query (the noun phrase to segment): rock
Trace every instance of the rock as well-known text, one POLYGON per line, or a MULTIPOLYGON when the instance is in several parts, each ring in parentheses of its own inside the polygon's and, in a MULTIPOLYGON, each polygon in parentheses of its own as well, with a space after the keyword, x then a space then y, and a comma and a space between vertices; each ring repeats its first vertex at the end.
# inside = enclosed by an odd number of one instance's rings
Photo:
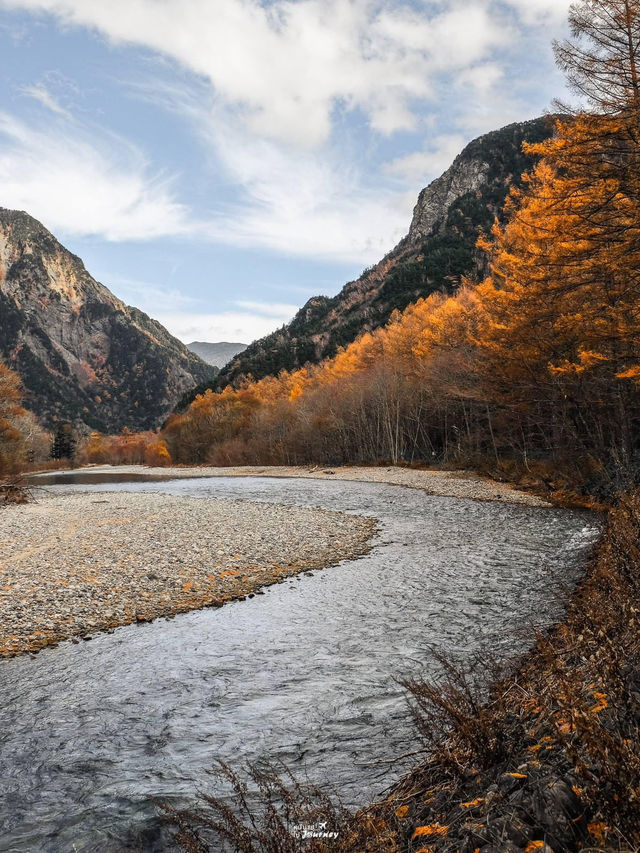
POLYGON ((501 800, 502 796, 498 791, 496 787, 488 788, 487 794, 485 796, 485 803, 487 807, 488 807, 497 800, 501 800))
POLYGON ((525 774, 521 774, 517 773, 503 773, 499 778, 497 783, 499 789, 503 794, 507 795, 521 786, 524 780, 525 774))
POLYGON ((501 843, 510 842, 517 847, 521 848, 525 847, 531 839, 532 828, 514 815, 501 816, 494 820, 489 821, 487 827, 491 837, 500 840, 501 843))
POLYGON ((576 841, 586 837, 587 827, 587 822, 583 806, 579 799, 565 780, 555 777, 548 777, 536 787, 533 798, 535 817, 551 847, 558 850, 574 849, 576 841))

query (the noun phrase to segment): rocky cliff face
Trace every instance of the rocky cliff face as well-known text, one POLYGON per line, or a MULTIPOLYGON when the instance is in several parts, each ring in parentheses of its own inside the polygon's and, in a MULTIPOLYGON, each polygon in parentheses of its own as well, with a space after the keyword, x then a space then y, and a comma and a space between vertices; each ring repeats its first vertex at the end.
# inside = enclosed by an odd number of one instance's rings
POLYGON ((26 392, 26 403, 50 428, 57 420, 81 422, 94 429, 113 433, 125 427, 144 429, 159 425, 181 395, 197 384, 211 380, 215 372, 156 322, 139 310, 127 306, 89 275, 80 259, 66 250, 45 227, 27 214, 0 208, 0 357, 21 376, 26 392))
POLYGON ((478 193, 487 183, 491 165, 477 156, 470 156, 466 149, 463 153, 457 157, 452 166, 440 177, 434 181, 419 194, 408 236, 409 240, 414 243, 427 238, 443 225, 447 212, 457 200, 470 193, 478 193))
MULTIPOLYGON (((408 304, 435 291, 451 292, 458 286, 461 276, 482 275, 486 270, 486 259, 475 247, 481 230, 489 231, 495 217, 500 219, 510 186, 520 184, 522 173, 533 167, 533 160, 522 152, 522 143, 542 141, 551 135, 552 123, 543 117, 529 122, 514 124, 479 138, 469 144, 446 172, 420 193, 407 236, 381 261, 355 281, 348 283, 334 298, 314 297, 301 309, 290 324, 254 343, 222 369, 212 387, 221 388, 250 374, 257 379, 284 369, 290 370, 334 355, 339 347, 349 344, 361 333, 385 324, 395 309, 403 310, 408 304)), ((191 398, 190 394, 180 402, 184 406, 191 398)))

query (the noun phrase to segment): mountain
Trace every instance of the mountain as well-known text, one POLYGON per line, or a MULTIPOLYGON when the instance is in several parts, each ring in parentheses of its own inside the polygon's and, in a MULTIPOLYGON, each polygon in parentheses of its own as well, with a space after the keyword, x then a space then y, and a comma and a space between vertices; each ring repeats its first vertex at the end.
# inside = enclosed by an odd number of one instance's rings
MULTIPOLYGON (((500 220, 510 186, 520 186, 522 173, 531 169, 535 161, 521 150, 523 142, 538 142, 550 137, 553 131, 552 117, 545 117, 511 125, 475 139, 465 148, 446 172, 420 192, 407 236, 376 265, 364 271, 358 279, 349 283, 334 297, 319 296, 311 298, 288 325, 253 343, 224 367, 210 386, 219 389, 228 384, 236 384, 249 375, 256 379, 287 369, 295 369, 307 362, 316 363, 335 354, 338 348, 348 344, 363 332, 385 324, 395 309, 403 310, 409 304, 436 291, 451 292, 458 286, 461 276, 482 275, 486 272, 486 258, 476 247, 479 234, 490 229, 496 216, 500 220)), ((181 408, 195 396, 191 393, 180 401, 181 408)), ((200 394, 208 385, 204 385, 197 389, 200 394)))
POLYGON ((125 426, 136 430, 158 426, 180 397, 195 385, 212 380, 216 372, 149 316, 125 304, 89 275, 81 260, 64 248, 44 226, 26 213, 0 208, 0 358, 20 374, 26 393, 25 403, 49 428, 55 421, 72 421, 105 432, 118 432, 125 426))
POLYGON ((208 364, 218 368, 222 368, 235 356, 242 352, 247 348, 247 344, 223 342, 213 343, 195 341, 187 344, 187 348, 198 356, 208 364))

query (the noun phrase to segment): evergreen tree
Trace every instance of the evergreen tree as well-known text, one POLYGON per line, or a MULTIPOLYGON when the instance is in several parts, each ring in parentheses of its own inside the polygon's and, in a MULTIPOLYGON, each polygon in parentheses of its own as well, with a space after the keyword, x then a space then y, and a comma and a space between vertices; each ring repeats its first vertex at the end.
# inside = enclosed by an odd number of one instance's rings
POLYGON ((77 443, 77 437, 74 429, 71 423, 67 422, 60 422, 55 427, 51 449, 51 457, 56 460, 67 459, 72 463, 74 459, 77 443))

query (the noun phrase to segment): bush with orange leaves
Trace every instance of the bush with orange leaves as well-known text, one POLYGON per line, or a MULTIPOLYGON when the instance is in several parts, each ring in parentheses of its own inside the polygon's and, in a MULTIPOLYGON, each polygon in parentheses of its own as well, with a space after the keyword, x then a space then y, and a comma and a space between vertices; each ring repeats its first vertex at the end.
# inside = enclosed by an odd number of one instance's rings
POLYGON ((167 445, 165 441, 158 438, 154 438, 148 442, 145 448, 145 453, 144 460, 146 465, 152 467, 167 467, 171 465, 171 459, 167 445))

